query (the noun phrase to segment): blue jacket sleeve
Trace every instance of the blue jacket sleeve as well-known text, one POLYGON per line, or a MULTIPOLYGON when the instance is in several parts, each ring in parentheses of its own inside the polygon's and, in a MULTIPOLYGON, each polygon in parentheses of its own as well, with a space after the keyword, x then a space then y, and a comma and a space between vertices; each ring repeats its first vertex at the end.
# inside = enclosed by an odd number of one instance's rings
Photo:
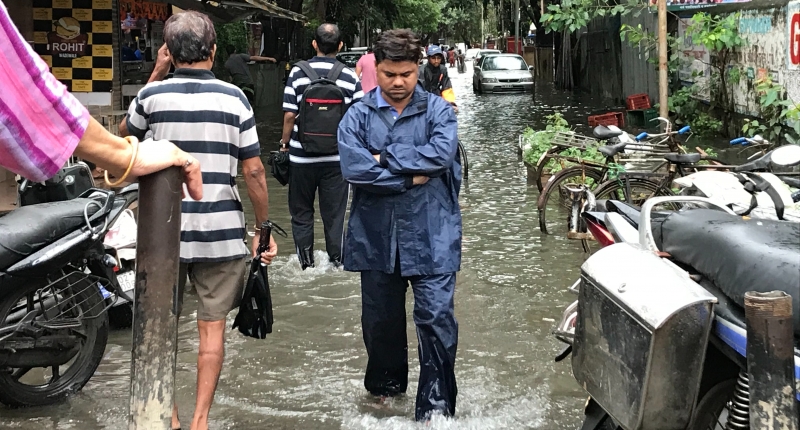
POLYGON ((344 179, 350 183, 367 191, 379 194, 391 194, 402 193, 412 186, 413 180, 411 176, 398 175, 381 166, 367 148, 364 122, 366 113, 356 108, 352 108, 347 111, 338 128, 338 143, 341 168, 344 179))
POLYGON ((424 145, 389 144, 381 154, 380 164, 388 169, 391 173, 409 175, 421 175, 433 177, 440 175, 452 166, 458 149, 457 121, 452 107, 442 99, 438 98, 429 104, 429 108, 434 110, 429 142, 424 145))

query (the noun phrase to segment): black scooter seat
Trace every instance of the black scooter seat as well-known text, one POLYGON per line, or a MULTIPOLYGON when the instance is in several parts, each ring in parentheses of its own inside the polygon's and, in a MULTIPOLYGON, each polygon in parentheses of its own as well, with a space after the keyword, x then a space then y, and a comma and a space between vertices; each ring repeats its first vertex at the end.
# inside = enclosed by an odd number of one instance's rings
POLYGON ((749 291, 761 292, 784 291, 792 297, 795 334, 800 336, 800 223, 754 219, 746 220, 741 217, 710 209, 696 209, 672 214, 659 223, 653 223, 653 235, 660 250, 667 252, 677 261, 691 267, 708 279, 737 305, 743 307, 745 293, 749 291))
MULTIPOLYGON (((49 244, 57 240, 85 224, 84 209, 88 202, 95 201, 87 198, 79 198, 72 200, 26 206, 16 209, 0 218, 0 271, 4 270, 49 244)), ((89 216, 93 215, 100 209, 98 205, 91 204, 88 211, 89 216)))
POLYGON ((685 154, 670 153, 665 155, 664 154, 664 159, 672 163, 677 164, 693 164, 699 162, 701 159, 701 154, 697 153, 685 154))

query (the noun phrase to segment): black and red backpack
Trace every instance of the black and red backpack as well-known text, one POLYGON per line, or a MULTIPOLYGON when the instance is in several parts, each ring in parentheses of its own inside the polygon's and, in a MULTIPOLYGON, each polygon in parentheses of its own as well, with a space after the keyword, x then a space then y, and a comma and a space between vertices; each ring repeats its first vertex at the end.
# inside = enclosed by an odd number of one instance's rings
POLYGON ((345 67, 343 63, 337 61, 325 77, 321 77, 306 60, 296 64, 311 81, 304 91, 296 123, 298 127, 298 140, 301 144, 304 151, 311 154, 329 155, 338 154, 337 129, 348 107, 345 101, 345 92, 335 84, 345 67))

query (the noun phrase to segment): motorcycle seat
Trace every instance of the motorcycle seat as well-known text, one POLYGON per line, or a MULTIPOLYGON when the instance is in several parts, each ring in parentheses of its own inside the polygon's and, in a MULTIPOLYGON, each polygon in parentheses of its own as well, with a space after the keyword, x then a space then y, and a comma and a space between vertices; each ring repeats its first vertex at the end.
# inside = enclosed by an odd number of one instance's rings
POLYGON ((664 159, 672 163, 677 164, 693 164, 699 162, 701 159, 701 154, 697 153, 685 154, 670 153, 664 155, 664 159))
MULTIPOLYGON (((0 271, 7 269, 13 265, 49 244, 55 241, 85 224, 84 209, 92 199, 84 198, 79 198, 72 200, 39 204, 21 207, 0 218, 0 271)), ((96 205, 90 205, 88 211, 89 217, 101 209, 96 205)))
POLYGON ((745 293, 751 291, 759 292, 784 291, 792 297, 795 334, 800 336, 800 223, 755 219, 747 219, 720 211, 708 209, 696 209, 671 214, 661 222, 653 224, 653 235, 660 250, 667 252, 678 262, 689 266, 709 280, 737 305, 743 308, 745 293))

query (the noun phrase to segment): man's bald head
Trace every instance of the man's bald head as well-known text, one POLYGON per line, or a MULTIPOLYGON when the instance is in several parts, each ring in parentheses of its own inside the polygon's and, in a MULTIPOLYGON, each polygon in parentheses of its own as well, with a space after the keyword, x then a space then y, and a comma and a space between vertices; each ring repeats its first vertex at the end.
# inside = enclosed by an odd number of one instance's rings
POLYGON ((335 24, 326 23, 319 26, 316 31, 314 36, 315 48, 323 55, 330 55, 338 53, 341 47, 342 38, 341 37, 341 33, 339 29, 335 24))

